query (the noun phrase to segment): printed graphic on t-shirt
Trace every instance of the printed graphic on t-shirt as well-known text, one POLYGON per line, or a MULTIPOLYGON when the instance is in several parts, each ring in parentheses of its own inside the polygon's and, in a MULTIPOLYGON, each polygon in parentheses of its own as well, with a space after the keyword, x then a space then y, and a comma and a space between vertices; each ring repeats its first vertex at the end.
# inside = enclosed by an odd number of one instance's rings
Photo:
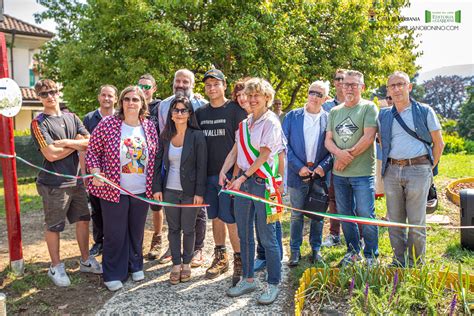
POLYGON ((346 142, 352 138, 352 137, 356 132, 359 128, 352 120, 349 116, 337 125, 335 129, 338 135, 343 142, 346 142))
POLYGON ((213 128, 212 124, 213 125, 222 124, 221 126, 225 126, 226 123, 226 119, 217 119, 215 120, 203 120, 200 122, 200 126, 206 125, 207 126, 203 127, 203 132, 206 137, 225 136, 226 134, 226 129, 224 128, 213 128))
POLYGON ((129 174, 141 174, 145 173, 145 163, 147 159, 148 155, 148 149, 144 138, 138 137, 129 137, 122 140, 121 154, 125 159, 121 160, 127 162, 122 165, 122 173, 129 174))

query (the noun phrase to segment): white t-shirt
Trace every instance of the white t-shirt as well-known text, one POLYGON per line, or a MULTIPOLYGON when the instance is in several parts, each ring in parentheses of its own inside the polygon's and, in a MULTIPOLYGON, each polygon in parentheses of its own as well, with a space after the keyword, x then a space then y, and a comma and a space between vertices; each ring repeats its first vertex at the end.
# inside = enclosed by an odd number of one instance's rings
POLYGON ((304 131, 305 149, 307 162, 314 162, 316 156, 318 141, 319 143, 320 126, 320 122, 321 112, 315 114, 308 112, 305 107, 304 112, 304 131))
MULTIPOLYGON (((121 175, 120 186, 134 194, 140 194, 146 192, 146 175, 149 156, 148 147, 144 131, 141 125, 135 127, 122 123, 121 130, 120 160, 121 170, 121 175)), ((125 192, 121 191, 121 194, 126 194, 125 192)))
POLYGON ((182 150, 183 147, 176 147, 170 142, 168 154, 169 162, 169 169, 166 186, 167 189, 182 191, 180 176, 180 169, 182 150))

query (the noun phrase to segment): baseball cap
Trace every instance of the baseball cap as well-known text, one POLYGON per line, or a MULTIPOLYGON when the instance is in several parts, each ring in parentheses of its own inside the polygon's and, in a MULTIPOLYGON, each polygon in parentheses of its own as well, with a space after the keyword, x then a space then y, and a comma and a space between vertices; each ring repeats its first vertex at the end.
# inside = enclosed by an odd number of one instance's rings
POLYGON ((208 78, 214 78, 223 81, 225 81, 225 77, 221 70, 215 69, 210 69, 212 70, 208 70, 204 75, 203 80, 204 83, 208 78))

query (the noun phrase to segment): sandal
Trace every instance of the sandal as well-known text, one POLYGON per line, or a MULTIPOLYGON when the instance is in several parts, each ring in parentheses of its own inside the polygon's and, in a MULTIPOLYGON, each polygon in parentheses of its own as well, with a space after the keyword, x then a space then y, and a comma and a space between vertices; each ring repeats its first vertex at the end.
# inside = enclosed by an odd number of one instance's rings
POLYGON ((188 269, 182 269, 180 274, 180 278, 181 282, 186 282, 190 280, 191 278, 191 269, 187 270, 188 269))
POLYGON ((175 285, 179 283, 180 281, 180 271, 171 271, 170 274, 169 280, 171 284, 175 285))

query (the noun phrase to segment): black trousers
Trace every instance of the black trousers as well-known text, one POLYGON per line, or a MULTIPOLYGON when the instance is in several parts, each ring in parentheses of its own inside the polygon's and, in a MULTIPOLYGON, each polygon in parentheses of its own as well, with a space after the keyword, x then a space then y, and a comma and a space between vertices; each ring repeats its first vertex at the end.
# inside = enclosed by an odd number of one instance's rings
POLYGON ((94 243, 103 243, 104 234, 103 233, 103 228, 102 209, 100 203, 100 198, 97 197, 91 194, 89 194, 89 201, 91 205, 92 211, 91 210, 91 215, 93 227, 93 237, 94 243))

